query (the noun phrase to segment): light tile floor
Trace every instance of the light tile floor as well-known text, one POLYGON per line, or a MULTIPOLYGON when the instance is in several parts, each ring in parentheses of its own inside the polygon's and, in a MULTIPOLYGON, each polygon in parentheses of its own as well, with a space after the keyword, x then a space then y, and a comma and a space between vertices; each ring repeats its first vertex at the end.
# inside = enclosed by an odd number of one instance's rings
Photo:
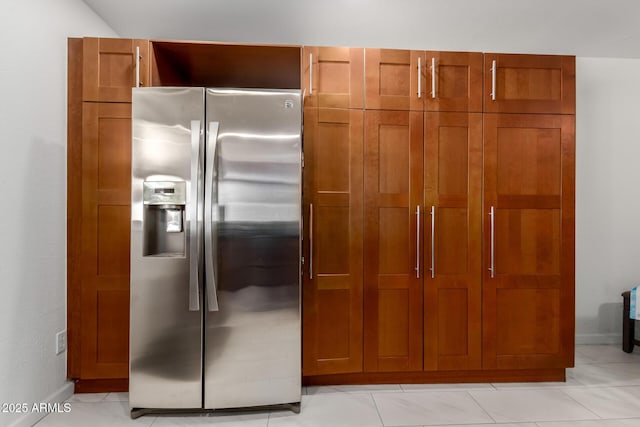
POLYGON ((144 416, 136 420, 130 420, 126 393, 77 394, 70 398, 71 412, 50 414, 38 423, 36 427, 117 427, 121 426, 184 427, 211 425, 229 427, 356 427, 390 426, 507 427, 640 427, 640 348, 634 354, 626 354, 617 346, 594 346, 576 346, 576 367, 568 370, 567 383, 438 384, 407 384, 358 386, 304 387, 303 392, 302 409, 299 415, 286 411, 273 411, 203 415, 144 416))

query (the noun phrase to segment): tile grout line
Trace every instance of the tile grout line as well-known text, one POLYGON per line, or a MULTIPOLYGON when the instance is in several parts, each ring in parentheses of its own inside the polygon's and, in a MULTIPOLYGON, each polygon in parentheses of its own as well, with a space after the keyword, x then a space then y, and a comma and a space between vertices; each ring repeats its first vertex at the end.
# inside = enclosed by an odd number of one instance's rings
MULTIPOLYGON (((374 406, 378 415, 381 425, 382 426, 384 427, 385 425, 380 413, 377 403, 375 399, 373 391, 372 393, 371 391, 370 396, 374 404, 374 406)), ((400 385, 401 390, 402 390, 402 386, 400 385)))
MULTIPOLYGON (((577 404, 585 409, 589 412, 595 415, 598 418, 595 420, 602 420, 605 419, 601 417, 596 413, 590 409, 580 402, 575 399, 569 394, 567 393, 563 390, 561 390, 563 394, 564 394, 577 404)), ((588 420, 583 420, 586 421, 588 420)))
MULTIPOLYGON (((489 413, 475 398, 470 391, 466 391, 466 392, 469 396, 484 413, 492 420, 493 420, 493 424, 497 424, 497 422, 489 413)), ((496 392, 499 390, 495 390, 496 392)))

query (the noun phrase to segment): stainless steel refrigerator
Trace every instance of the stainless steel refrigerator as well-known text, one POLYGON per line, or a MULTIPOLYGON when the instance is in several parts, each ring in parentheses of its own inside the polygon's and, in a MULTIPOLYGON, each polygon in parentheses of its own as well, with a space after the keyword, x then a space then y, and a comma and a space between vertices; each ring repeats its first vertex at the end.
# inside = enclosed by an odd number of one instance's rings
POLYGON ((132 418, 153 410, 202 410, 290 404, 292 410, 299 410, 301 392, 300 262, 301 196, 301 92, 293 90, 190 88, 133 88, 132 105, 132 173, 129 402, 132 418))

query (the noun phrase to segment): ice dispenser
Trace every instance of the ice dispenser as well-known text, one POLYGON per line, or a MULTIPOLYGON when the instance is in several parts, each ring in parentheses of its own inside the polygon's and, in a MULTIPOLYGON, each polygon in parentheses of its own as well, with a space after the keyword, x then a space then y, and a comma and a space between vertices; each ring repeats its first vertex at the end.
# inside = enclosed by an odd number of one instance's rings
POLYGON ((144 206, 143 227, 143 256, 175 256, 184 257, 186 244, 185 229, 186 185, 185 181, 144 181, 143 186, 143 202, 144 206))

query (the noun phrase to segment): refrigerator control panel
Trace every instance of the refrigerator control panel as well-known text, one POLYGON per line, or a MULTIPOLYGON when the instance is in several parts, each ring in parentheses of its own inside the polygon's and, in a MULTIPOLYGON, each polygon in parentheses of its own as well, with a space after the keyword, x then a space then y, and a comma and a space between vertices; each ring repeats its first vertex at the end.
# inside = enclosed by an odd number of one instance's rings
POLYGON ((186 182, 182 181, 145 181, 143 184, 143 203, 146 205, 186 205, 186 182))

